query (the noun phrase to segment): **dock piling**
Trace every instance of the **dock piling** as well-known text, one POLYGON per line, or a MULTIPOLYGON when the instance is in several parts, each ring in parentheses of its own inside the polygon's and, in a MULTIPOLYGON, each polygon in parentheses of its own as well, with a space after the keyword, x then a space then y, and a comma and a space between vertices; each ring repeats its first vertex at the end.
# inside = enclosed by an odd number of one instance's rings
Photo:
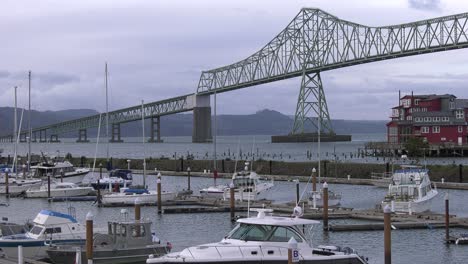
POLYGON ((47 179, 47 186, 48 198, 49 203, 50 201, 51 196, 50 185, 51 185, 50 174, 48 174, 47 179))
POLYGON ((79 247, 76 249, 75 262, 73 263, 78 264, 82 264, 81 255, 81 249, 79 247))
POLYGON ((100 172, 99 178, 102 179, 102 163, 100 163, 99 166, 99 174, 100 172))
POLYGON ((316 190, 317 179, 316 176, 316 171, 315 166, 312 170, 312 190, 315 194, 316 190))
POLYGON ((60 179, 63 184, 64 173, 64 171, 62 168, 60 171, 61 179, 60 179))
POLYGON ((450 218, 449 211, 449 195, 450 194, 446 193, 444 198, 445 202, 445 239, 448 244, 450 240, 449 233, 450 218))
MULTIPOLYGON (((137 197, 135 200, 135 222, 139 223, 141 219, 141 202, 140 198, 137 197)), ((136 237, 140 237, 141 232, 141 228, 138 226, 137 225, 136 232, 136 237)))
POLYGON ((300 195, 299 184, 299 180, 297 180, 299 179, 295 180, 296 186, 296 205, 298 205, 300 201, 300 195))
POLYGON ((23 246, 19 245, 18 248, 18 264, 24 264, 23 248, 23 246))
POLYGON ((187 167, 188 184, 188 189, 186 190, 190 191, 191 189, 191 168, 189 167, 187 167))
POLYGON ((102 204, 102 199, 100 185, 100 179, 97 179, 97 199, 96 197, 98 205, 99 206, 103 205, 102 204))
POLYGON ((232 222, 236 221, 235 220, 235 200, 234 185, 232 182, 229 187, 230 191, 230 217, 232 222))
POLYGON ((385 261, 383 262, 386 264, 391 264, 391 209, 387 204, 384 208, 384 257, 385 261))
POLYGON ((323 188, 323 227, 324 231, 328 231, 329 227, 328 222, 328 184, 325 182, 324 181, 323 188))
POLYGON ((161 177, 162 176, 158 175, 157 180, 157 206, 158 214, 161 214, 162 212, 162 207, 161 190, 161 177))
POLYGON ((9 176, 8 171, 9 173, 9 169, 5 169, 5 193, 7 198, 9 198, 9 176))
POLYGON ((93 264, 93 214, 90 212, 88 212, 86 216, 86 251, 87 263, 89 264, 93 264))

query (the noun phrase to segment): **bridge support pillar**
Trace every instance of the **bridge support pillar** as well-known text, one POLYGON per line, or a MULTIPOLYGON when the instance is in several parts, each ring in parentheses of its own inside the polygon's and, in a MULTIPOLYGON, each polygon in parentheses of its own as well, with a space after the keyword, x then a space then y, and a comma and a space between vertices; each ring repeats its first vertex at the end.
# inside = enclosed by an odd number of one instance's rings
POLYGON ((33 143, 37 142, 37 133, 35 130, 32 134, 32 137, 31 142, 35 142, 33 143))
POLYGON ((87 138, 87 129, 79 129, 78 138, 76 141, 78 143, 87 143, 90 141, 87 138))
POLYGON ((46 142, 47 142, 47 130, 40 130, 39 133, 39 142, 43 143, 46 142))
POLYGON ((160 124, 160 116, 155 116, 157 117, 152 117, 150 123, 151 121, 151 125, 150 138, 148 141, 148 142, 155 143, 160 143, 164 141, 162 139, 161 141, 160 124))
POLYGON ((23 142, 21 143, 27 142, 26 136, 27 138, 27 133, 23 133, 21 134, 20 135, 20 142, 23 142))
POLYGON ((113 123, 112 126, 112 137, 109 141, 109 142, 114 143, 121 143, 124 141, 121 138, 121 130, 120 123, 113 123))
POLYGON ((58 139, 58 135, 56 134, 51 134, 50 137, 50 142, 53 143, 58 143, 61 141, 58 139))
POLYGON ((210 96, 208 95, 201 96, 194 96, 193 120, 192 143, 204 143, 212 141, 211 122, 211 117, 210 96))

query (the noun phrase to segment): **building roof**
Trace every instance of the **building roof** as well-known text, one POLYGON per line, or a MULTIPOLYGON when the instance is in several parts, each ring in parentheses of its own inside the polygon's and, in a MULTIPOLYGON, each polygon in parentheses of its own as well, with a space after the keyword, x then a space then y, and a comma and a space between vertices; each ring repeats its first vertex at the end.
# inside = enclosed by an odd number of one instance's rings
POLYGON ((413 97, 415 99, 419 99, 423 101, 438 99, 451 98, 455 98, 457 97, 451 94, 435 95, 437 94, 430 94, 428 95, 406 95, 402 97, 402 99, 409 98, 413 97))

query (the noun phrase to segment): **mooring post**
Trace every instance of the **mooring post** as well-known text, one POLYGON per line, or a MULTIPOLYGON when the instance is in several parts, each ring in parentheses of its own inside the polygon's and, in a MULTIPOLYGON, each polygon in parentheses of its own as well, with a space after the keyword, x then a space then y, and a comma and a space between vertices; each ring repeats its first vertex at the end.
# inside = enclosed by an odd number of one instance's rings
POLYGON ((100 176, 99 176, 101 180, 102 178, 102 163, 100 163, 99 166, 99 170, 100 176))
POLYGON ((235 220, 235 187, 233 183, 230 183, 229 187, 230 191, 230 213, 231 221, 234 222, 235 220))
POLYGON ((101 187, 100 189, 100 179, 97 179, 97 200, 98 206, 101 206, 102 204, 101 187))
POLYGON ((296 186, 296 204, 297 206, 300 202, 300 195, 299 184, 299 180, 297 179, 295 180, 296 186))
POLYGON ((127 161, 127 168, 130 172, 130 164, 131 160, 129 158, 127 161))
POLYGON ((298 263, 299 261, 298 245, 296 240, 292 236, 288 242, 288 264, 298 263))
POLYGON ((449 243, 449 226, 450 222, 449 207, 449 195, 450 194, 446 193, 444 199, 445 197, 445 237, 446 243, 449 243))
POLYGON ((86 216, 86 251, 87 263, 89 264, 93 264, 93 214, 90 212, 88 212, 86 216))
POLYGON ((158 214, 161 214, 162 212, 162 206, 161 191, 161 176, 158 175, 157 180, 157 206, 158 214))
POLYGON ((9 169, 7 169, 9 168, 5 169, 5 193, 7 198, 9 198, 9 176, 8 172, 9 174, 9 169))
POLYGON ((384 208, 384 259, 384 263, 387 264, 391 264, 391 210, 390 208, 387 204, 384 208))
MULTIPOLYGON (((135 206, 135 222, 138 223, 140 222, 141 218, 141 201, 139 197, 138 196, 135 200, 134 204, 135 206)), ((136 226, 136 237, 140 237, 141 232, 141 228, 140 226, 136 226)))
POLYGON ((18 264, 24 264, 23 248, 23 246, 19 245, 18 248, 18 264))
POLYGON ((312 190, 315 194, 316 190, 317 179, 316 176, 316 171, 315 166, 312 170, 312 190))
POLYGON ((328 184, 325 182, 324 181, 323 188, 323 227, 325 231, 328 231, 329 226, 328 225, 328 184))
POLYGON ((23 176, 23 178, 26 179, 26 169, 27 167, 24 163, 22 166, 23 176))
POLYGON ((50 198, 51 198, 51 194, 50 185, 51 185, 50 174, 48 174, 47 177, 47 185, 48 199, 49 203, 51 201, 50 198))
POLYGON ((463 181, 463 165, 461 164, 459 164, 459 182, 462 183, 463 181))
POLYGON ((77 247, 76 249, 75 258, 75 262, 73 263, 78 264, 82 264, 81 257, 81 251, 80 247, 77 247))
POLYGON ((62 169, 60 170, 61 178, 61 182, 63 183, 64 174, 64 170, 62 169))
POLYGON ((191 168, 189 167, 187 167, 188 184, 188 189, 186 190, 190 191, 191 189, 191 168))

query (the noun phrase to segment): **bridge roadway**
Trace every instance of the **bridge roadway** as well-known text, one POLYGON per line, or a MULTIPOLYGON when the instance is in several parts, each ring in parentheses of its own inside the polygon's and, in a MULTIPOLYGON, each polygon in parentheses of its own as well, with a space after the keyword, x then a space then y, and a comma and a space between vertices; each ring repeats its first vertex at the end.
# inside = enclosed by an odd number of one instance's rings
MULTIPOLYGON (((316 122, 321 121, 321 129, 326 128, 332 133, 327 105, 319 72, 360 64, 403 57, 464 48, 468 48, 468 13, 464 13, 402 24, 377 27, 371 27, 344 20, 319 9, 303 8, 284 30, 257 52, 243 60, 230 65, 202 72, 196 93, 147 104, 144 106, 146 118, 157 118, 151 125, 159 127, 159 116, 194 110, 194 121, 193 142, 205 142, 211 139, 211 112, 209 96, 214 93, 219 93, 295 77, 302 76, 301 86, 297 106, 294 125, 292 133, 304 133, 304 122, 312 122, 315 128, 319 127, 316 122), (317 117, 311 118, 314 113, 317 117)), ((47 138, 45 133, 49 132, 52 139, 56 139, 58 134, 76 130, 80 130, 80 139, 86 136, 86 128, 99 126, 99 115, 32 129, 34 134, 39 134, 40 142, 47 138)), ((119 137, 113 141, 120 141, 120 123, 138 120, 141 116, 140 106, 113 111, 109 115, 110 121, 113 125, 112 134, 119 137)), ((0 137, 1 142, 14 139, 12 135, 0 137)), ((159 133, 159 128, 151 130, 159 133)), ((21 131, 24 139, 26 131, 21 131)), ((102 114, 101 121, 106 117, 102 114)))

